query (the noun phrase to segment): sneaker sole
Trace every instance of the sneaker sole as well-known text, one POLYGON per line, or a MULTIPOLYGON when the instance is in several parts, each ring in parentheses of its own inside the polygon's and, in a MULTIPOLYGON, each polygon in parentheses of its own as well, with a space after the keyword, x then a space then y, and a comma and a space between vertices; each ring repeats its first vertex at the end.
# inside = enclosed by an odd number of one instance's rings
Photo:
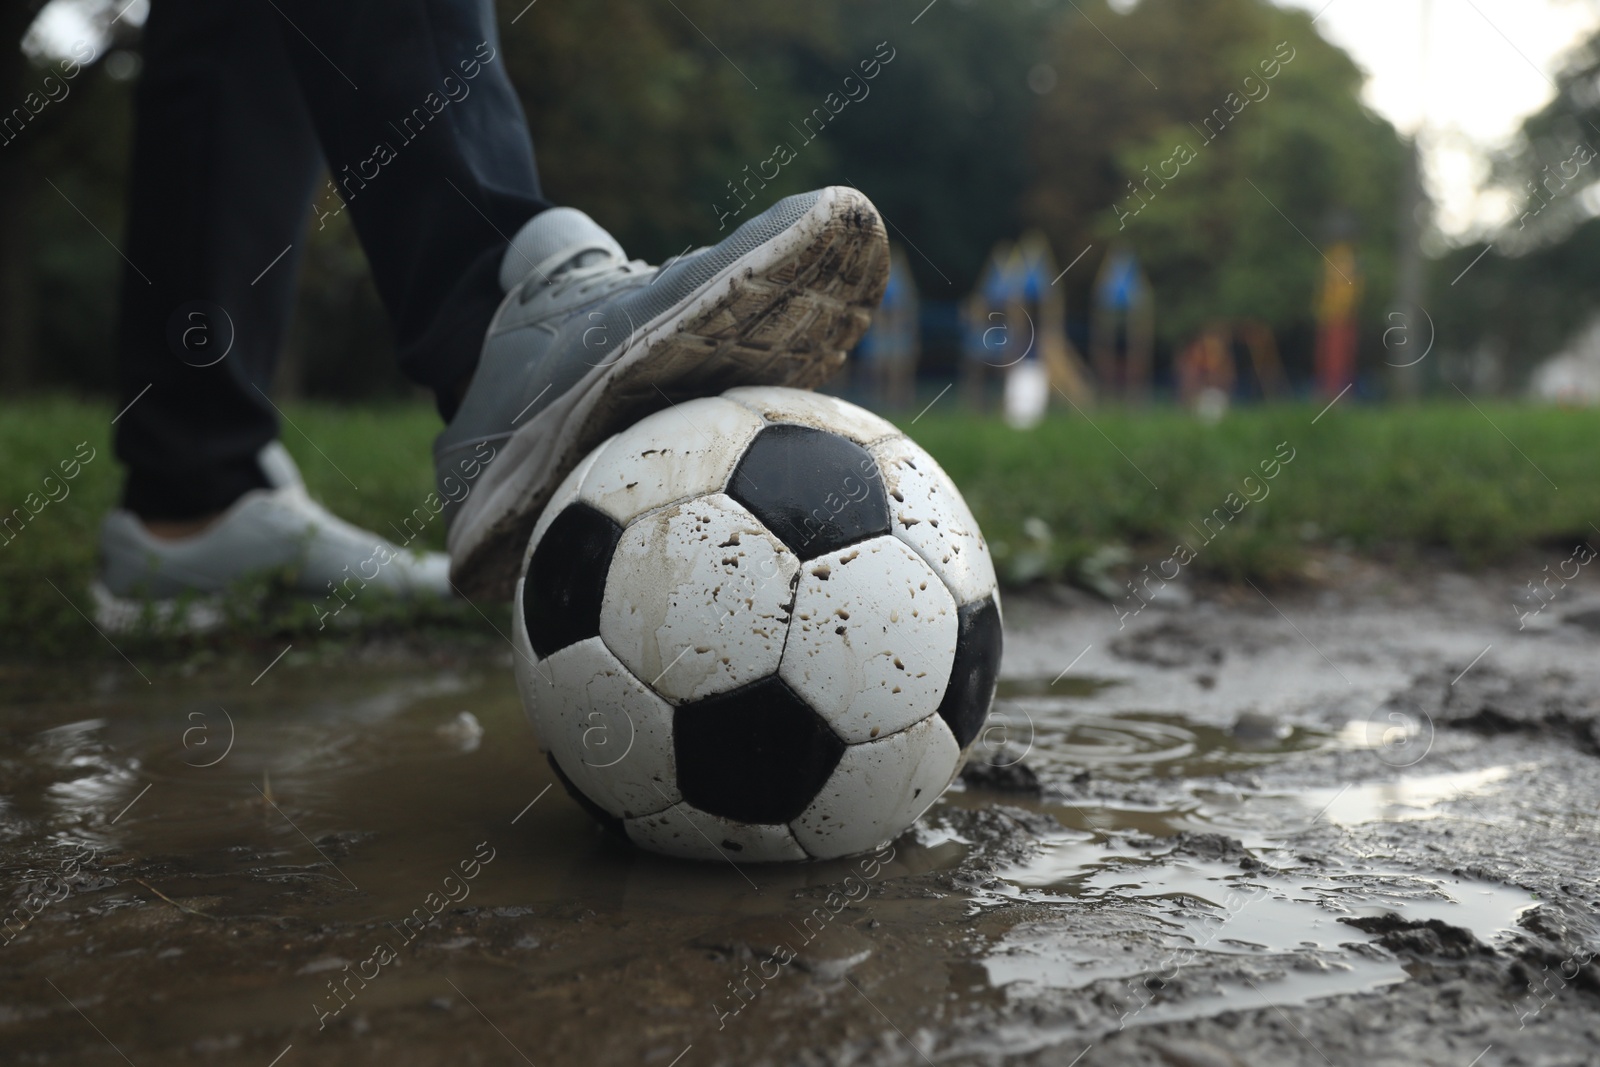
POLYGON ((858 190, 838 186, 824 191, 814 206, 790 227, 729 265, 689 300, 640 328, 618 358, 597 367, 509 438, 465 501, 447 537, 454 585, 467 598, 511 599, 526 544, 553 490, 589 451, 639 418, 683 400, 718 394, 738 385, 779 385, 814 389, 843 368, 848 352, 867 329, 888 281, 888 239, 878 210, 858 190))

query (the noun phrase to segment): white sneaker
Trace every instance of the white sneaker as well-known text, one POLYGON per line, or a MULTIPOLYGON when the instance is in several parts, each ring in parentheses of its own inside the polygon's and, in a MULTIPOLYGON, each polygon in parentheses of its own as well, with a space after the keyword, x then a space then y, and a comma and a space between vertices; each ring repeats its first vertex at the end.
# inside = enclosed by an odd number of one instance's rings
POLYGON ((370 588, 404 596, 445 599, 452 595, 447 556, 399 548, 386 539, 336 517, 311 498, 290 455, 280 443, 274 441, 260 451, 257 462, 272 488, 248 491, 205 530, 190 537, 170 540, 153 537, 135 514, 118 508, 107 515, 100 530, 100 576, 91 589, 98 623, 107 630, 127 631, 153 609, 156 622, 196 632, 214 628, 224 620, 223 596, 242 579, 270 571, 287 572, 293 590, 326 603, 317 616, 325 621, 370 588))

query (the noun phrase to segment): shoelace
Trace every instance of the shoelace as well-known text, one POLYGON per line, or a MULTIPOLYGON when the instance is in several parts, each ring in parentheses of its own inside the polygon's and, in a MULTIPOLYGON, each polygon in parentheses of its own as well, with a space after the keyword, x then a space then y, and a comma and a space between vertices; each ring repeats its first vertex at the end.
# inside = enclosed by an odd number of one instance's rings
POLYGON ((640 260, 632 260, 624 263, 605 261, 587 266, 569 268, 550 279, 531 278, 522 284, 521 303, 527 303, 541 294, 547 294, 552 301, 572 292, 579 296, 598 289, 608 292, 634 281, 647 272, 653 272, 658 269, 640 260))
POLYGON ((604 261, 586 266, 569 268, 550 279, 531 277, 523 283, 520 299, 525 304, 541 293, 547 293, 553 302, 571 290, 581 295, 602 286, 606 292, 622 287, 648 273, 658 275, 680 261, 691 258, 707 250, 708 245, 667 258, 658 266, 652 266, 641 260, 631 260, 624 263, 604 261))

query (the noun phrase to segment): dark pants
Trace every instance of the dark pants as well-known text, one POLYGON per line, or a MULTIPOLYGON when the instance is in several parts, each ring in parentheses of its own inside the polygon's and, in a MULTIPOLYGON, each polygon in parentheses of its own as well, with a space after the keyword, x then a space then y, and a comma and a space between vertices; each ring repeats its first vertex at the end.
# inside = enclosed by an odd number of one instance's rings
POLYGON ((120 391, 129 408, 117 423, 116 452, 129 470, 123 504, 144 518, 186 519, 218 511, 265 482, 254 456, 279 433, 275 410, 267 396, 290 316, 300 250, 310 227, 337 210, 349 212, 392 324, 402 371, 434 390, 447 419, 476 363, 484 332, 501 296, 496 277, 506 242, 527 219, 545 208, 523 112, 506 75, 491 0, 155 0, 144 32, 118 336, 120 391), (325 160, 338 191, 318 183, 325 160))

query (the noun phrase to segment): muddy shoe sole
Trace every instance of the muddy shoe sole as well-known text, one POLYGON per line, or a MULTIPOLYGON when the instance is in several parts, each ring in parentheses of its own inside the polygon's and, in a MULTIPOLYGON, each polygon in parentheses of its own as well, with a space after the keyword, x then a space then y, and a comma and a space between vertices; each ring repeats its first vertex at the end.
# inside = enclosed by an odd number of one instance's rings
POLYGON ((887 284, 889 261, 887 236, 879 213, 863 193, 835 186, 820 192, 809 209, 775 235, 734 259, 690 295, 654 318, 631 327, 625 343, 515 432, 500 447, 454 518, 448 540, 454 585, 466 597, 510 600, 525 545, 552 491, 589 451, 639 418, 683 400, 712 395, 739 385, 780 385, 810 389, 833 377, 868 326, 887 284))

